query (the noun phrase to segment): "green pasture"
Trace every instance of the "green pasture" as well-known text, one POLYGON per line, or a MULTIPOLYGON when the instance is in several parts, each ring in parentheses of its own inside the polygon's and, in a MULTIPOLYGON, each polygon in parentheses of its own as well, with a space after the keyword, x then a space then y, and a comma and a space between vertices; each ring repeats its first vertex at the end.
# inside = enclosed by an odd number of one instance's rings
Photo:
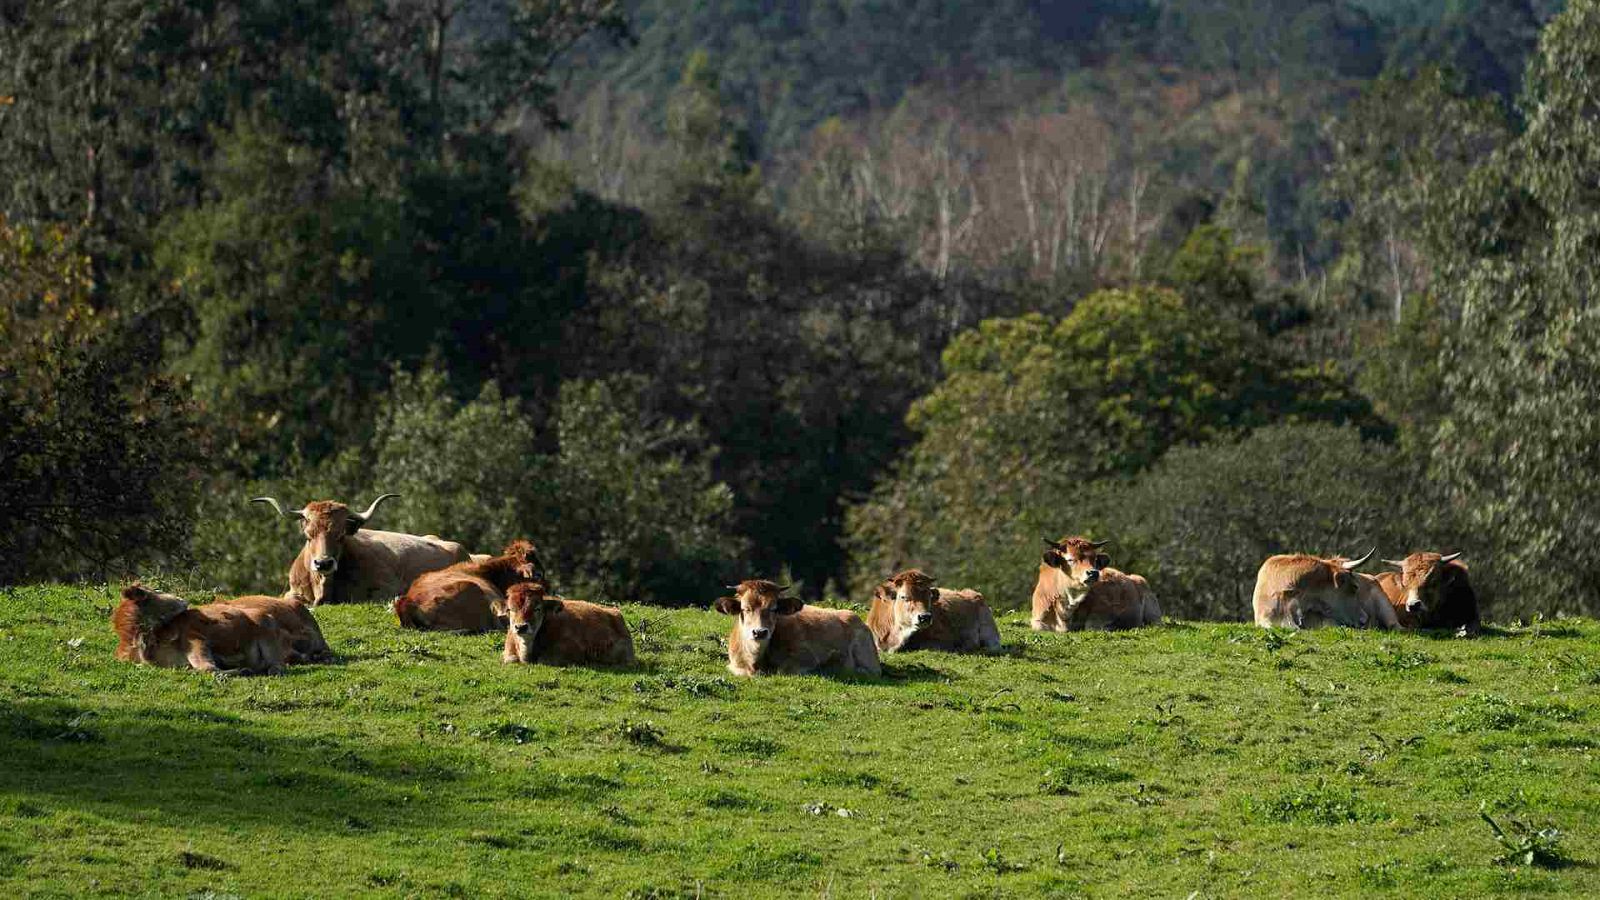
POLYGON ((1241 624, 1183 623, 1127 634, 1032 634, 1019 614, 1001 618, 1008 654, 991 658, 926 653, 889 656, 882 679, 734 678, 723 669, 727 619, 709 612, 625 607, 641 662, 625 672, 502 665, 500 637, 402 633, 380 607, 330 607, 317 612, 339 661, 269 678, 218 678, 115 662, 108 587, 27 587, 0 591, 0 896, 319 897, 877 897, 1600 896, 1600 623, 1573 619, 1494 629, 1478 640, 1333 630, 1284 636, 1241 624), (1515 854, 1497 839, 1480 808, 1499 824, 1515 854))

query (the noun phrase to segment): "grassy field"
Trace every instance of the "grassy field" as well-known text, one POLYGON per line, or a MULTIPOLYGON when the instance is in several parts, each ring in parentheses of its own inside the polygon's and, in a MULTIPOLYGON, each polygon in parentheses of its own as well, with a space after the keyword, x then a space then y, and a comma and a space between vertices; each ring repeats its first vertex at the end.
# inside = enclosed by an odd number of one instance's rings
POLYGON ((1033 635, 1017 614, 1001 620, 1010 654, 995 659, 912 653, 888 658, 883 679, 733 678, 722 668, 727 619, 708 612, 625 609, 642 657, 636 670, 604 672, 501 665, 499 637, 403 633, 378 607, 326 607, 318 616, 340 660, 273 678, 217 678, 115 662, 108 588, 33 587, 0 591, 0 896, 458 896, 795 897, 1073 896, 1600 895, 1600 624, 1572 620, 1498 631, 1473 641, 1333 630, 1284 636, 1241 625, 1183 624, 1132 634, 1033 635), (1519 843, 1515 822, 1561 830, 1552 858, 1507 865, 1480 805, 1519 843))

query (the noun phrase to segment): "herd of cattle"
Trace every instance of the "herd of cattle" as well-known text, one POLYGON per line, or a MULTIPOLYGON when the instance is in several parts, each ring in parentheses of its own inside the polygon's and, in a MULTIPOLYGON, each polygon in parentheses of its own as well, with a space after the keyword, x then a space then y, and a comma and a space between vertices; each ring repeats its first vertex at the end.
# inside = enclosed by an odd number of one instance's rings
MULTIPOLYGON (((498 556, 469 554, 460 544, 438 538, 372 530, 365 527, 382 502, 397 495, 384 494, 359 514, 334 501, 318 501, 292 511, 273 498, 254 498, 300 524, 306 542, 291 565, 284 596, 244 596, 197 606, 137 584, 126 587, 112 617, 119 659, 166 667, 250 673, 278 672, 288 663, 326 659, 332 655, 311 610, 322 603, 389 601, 401 628, 479 633, 505 628, 504 662, 562 665, 625 665, 635 660, 632 637, 618 609, 553 595, 532 542, 516 539, 498 556)), ((995 652, 1001 643, 996 620, 978 591, 940 588, 929 575, 912 568, 877 585, 866 621, 848 610, 808 606, 771 580, 743 580, 713 608, 736 619, 728 639, 729 670, 738 675, 835 671, 878 674, 880 654, 919 649, 995 652)), ((1355 559, 1298 554, 1271 556, 1260 567, 1254 593, 1255 623, 1264 627, 1306 628, 1320 626, 1478 630, 1479 606, 1459 554, 1414 553, 1403 560, 1384 560, 1397 570, 1374 576, 1354 571, 1375 554, 1355 559)), ((1040 631, 1113 630, 1160 624, 1162 611, 1145 578, 1112 568, 1103 542, 1071 537, 1046 543, 1032 600, 1032 628, 1040 631)))

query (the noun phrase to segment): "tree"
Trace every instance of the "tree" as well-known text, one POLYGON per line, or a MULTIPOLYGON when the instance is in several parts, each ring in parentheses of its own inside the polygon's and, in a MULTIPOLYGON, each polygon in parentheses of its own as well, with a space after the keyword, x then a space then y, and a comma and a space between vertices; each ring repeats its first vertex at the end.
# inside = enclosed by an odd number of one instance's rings
POLYGON ((858 559, 854 581, 860 587, 896 567, 919 563, 948 578, 995 590, 1002 606, 1021 603, 1016 572, 1035 551, 1039 537, 1083 528, 1080 507, 1097 481, 1139 473, 1174 446, 1223 439, 1273 422, 1354 422, 1375 435, 1385 431, 1367 406, 1329 366, 1297 366, 1269 340, 1239 318, 1197 306, 1170 290, 1149 287, 1094 293, 1058 323, 1036 314, 988 321, 956 338, 943 354, 945 379, 912 407, 907 422, 921 437, 867 502, 852 509, 848 533, 858 559))
POLYGON ((94 308, 92 268, 77 234, 63 229, 37 230, 13 225, 0 216, 0 582, 84 575, 121 576, 139 565, 180 557, 188 537, 189 519, 183 512, 193 501, 193 486, 205 452, 202 438, 176 386, 150 372, 151 347, 142 340, 142 331, 94 308))

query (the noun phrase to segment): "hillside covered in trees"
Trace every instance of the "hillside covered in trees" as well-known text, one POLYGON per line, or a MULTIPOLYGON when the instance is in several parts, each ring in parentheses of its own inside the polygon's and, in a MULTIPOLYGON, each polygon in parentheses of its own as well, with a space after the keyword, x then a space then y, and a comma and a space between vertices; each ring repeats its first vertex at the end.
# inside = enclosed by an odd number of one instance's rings
POLYGON ((445 534, 487 551, 520 534, 538 540, 562 589, 627 601, 698 603, 728 577, 789 573, 810 596, 851 593, 895 566, 922 565, 1007 607, 1024 599, 1040 536, 1084 531, 1116 540, 1118 564, 1147 573, 1171 613, 1239 618, 1238 586, 1268 552, 1464 549, 1498 616, 1600 610, 1594 542, 1600 498, 1600 420, 1589 407, 1600 376, 1600 336, 1591 308, 1599 267, 1600 3, 1509 0, 1101 0, 1085 3, 420 0, 71 0, 49 6, 0 2, 0 583, 180 568, 229 591, 277 591, 295 541, 288 528, 245 500, 266 493, 292 503, 400 492, 380 526, 445 534))

